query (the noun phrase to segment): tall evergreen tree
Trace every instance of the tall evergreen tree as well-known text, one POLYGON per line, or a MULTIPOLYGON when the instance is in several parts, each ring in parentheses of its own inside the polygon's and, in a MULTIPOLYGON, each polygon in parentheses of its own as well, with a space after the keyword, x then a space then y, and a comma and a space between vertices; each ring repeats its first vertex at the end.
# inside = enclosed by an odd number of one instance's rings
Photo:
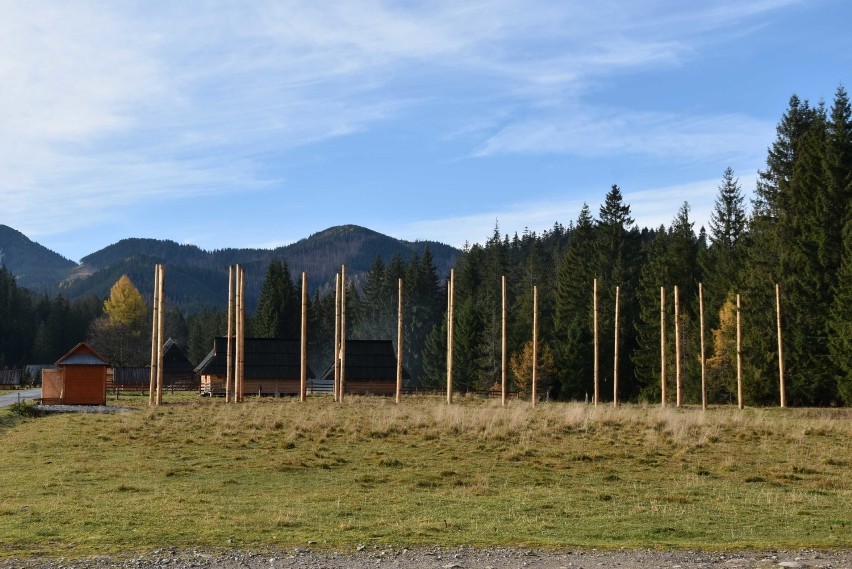
POLYGON ((555 357, 560 398, 581 399, 593 390, 593 370, 594 364, 593 343, 592 288, 596 276, 593 258, 588 254, 595 244, 594 222, 588 205, 584 203, 559 266, 555 294, 554 333, 555 357))
POLYGON ((255 336, 265 338, 297 338, 299 335, 301 315, 300 300, 297 296, 288 265, 286 261, 273 260, 269 263, 266 275, 260 293, 253 330, 255 336))
POLYGON ((732 168, 728 167, 724 172, 722 180, 710 219, 710 244, 708 252, 700 260, 705 286, 705 316, 709 330, 717 326, 719 311, 729 293, 738 289, 741 278, 740 273, 743 261, 743 243, 747 222, 747 214, 744 204, 744 199, 739 182, 734 176, 732 168))
POLYGON ((614 320, 616 287, 619 287, 619 375, 620 397, 627 398, 636 395, 637 387, 630 355, 637 345, 633 326, 638 314, 636 291, 638 283, 641 246, 640 235, 630 214, 630 206, 624 202, 620 189, 617 185, 613 185, 599 211, 596 235, 595 260, 596 264, 595 271, 599 280, 599 285, 601 388, 603 394, 612 393, 614 342, 614 320))

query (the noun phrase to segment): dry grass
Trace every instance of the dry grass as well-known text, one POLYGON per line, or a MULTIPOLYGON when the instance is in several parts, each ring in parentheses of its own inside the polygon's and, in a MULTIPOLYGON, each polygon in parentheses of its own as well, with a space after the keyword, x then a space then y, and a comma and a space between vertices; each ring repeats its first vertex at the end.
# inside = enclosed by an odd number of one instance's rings
POLYGON ((173 545, 212 547, 307 544, 334 548, 355 543, 512 545, 610 547, 705 547, 851 546, 852 531, 852 410, 711 409, 707 412, 635 406, 594 408, 579 404, 543 404, 534 409, 524 402, 512 402, 505 410, 492 401, 461 399, 452 407, 432 398, 410 398, 398 406, 388 399, 352 397, 340 406, 318 396, 304 404, 291 400, 251 400, 241 406, 183 396, 170 396, 164 408, 146 409, 141 398, 119 401, 140 408, 136 412, 112 415, 60 415, 20 422, 1 433, 6 451, 0 471, 0 551, 10 554, 35 553, 71 554, 173 545))

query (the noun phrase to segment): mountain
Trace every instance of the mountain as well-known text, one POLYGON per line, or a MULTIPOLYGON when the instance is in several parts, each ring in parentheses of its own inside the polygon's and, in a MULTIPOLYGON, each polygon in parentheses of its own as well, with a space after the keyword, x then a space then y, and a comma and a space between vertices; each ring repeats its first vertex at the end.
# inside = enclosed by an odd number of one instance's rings
MULTIPOLYGON (((343 263, 347 268, 347 277, 359 283, 378 255, 387 263, 396 253, 406 260, 429 249, 440 277, 445 278, 460 253, 458 249, 437 242, 400 240, 354 224, 329 228, 289 245, 272 249, 226 249, 207 251, 193 245, 184 245, 168 240, 131 238, 123 240, 83 257, 79 266, 49 251, 65 263, 58 268, 37 273, 30 269, 30 274, 41 277, 28 280, 29 286, 19 280, 22 286, 42 291, 60 291, 70 299, 94 294, 102 298, 107 296, 110 288, 123 274, 127 274, 144 296, 151 297, 153 286, 153 265, 160 262, 166 265, 166 293, 170 301, 176 304, 185 312, 194 312, 206 306, 223 306, 227 297, 227 271, 229 265, 239 263, 246 268, 247 309, 254 309, 269 261, 286 259, 295 282, 303 271, 307 272, 310 291, 332 289, 335 274, 343 263)), ((19 267, 24 257, 28 266, 36 267, 40 264, 28 258, 30 252, 14 254, 19 267)), ((0 251, 6 250, 6 241, 0 232, 0 251)), ((7 267, 15 274, 19 274, 8 262, 12 255, 7 255, 7 267)), ((34 247, 44 248, 15 232, 34 247)))
POLYGON ((19 286, 38 291, 44 291, 51 290, 58 282, 67 279, 77 264, 31 240, 22 233, 5 225, 0 224, 0 265, 5 265, 10 272, 15 275, 19 286))

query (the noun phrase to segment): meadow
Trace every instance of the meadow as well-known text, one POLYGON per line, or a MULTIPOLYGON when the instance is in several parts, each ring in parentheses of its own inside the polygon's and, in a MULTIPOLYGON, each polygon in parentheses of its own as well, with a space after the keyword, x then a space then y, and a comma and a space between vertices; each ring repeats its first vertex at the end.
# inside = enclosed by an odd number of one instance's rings
POLYGON ((525 401, 513 401, 504 409, 496 401, 460 398, 452 407, 437 398, 411 397, 397 405, 385 398, 350 397, 342 404, 316 396, 303 403, 288 399, 249 399, 239 406, 186 394, 166 395, 163 407, 147 408, 147 397, 124 397, 116 403, 133 410, 114 414, 59 414, 25 419, 6 411, 0 422, 0 555, 85 555, 172 546, 214 549, 265 546, 340 549, 357 545, 506 545, 551 548, 697 548, 852 547, 852 409, 661 409, 656 406, 593 407, 577 403, 546 403, 533 408, 525 401))

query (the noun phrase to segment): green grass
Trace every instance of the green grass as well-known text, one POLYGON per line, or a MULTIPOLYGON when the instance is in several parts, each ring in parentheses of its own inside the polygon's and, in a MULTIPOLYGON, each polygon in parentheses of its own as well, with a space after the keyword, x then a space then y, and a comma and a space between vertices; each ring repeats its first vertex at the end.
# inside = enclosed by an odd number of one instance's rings
POLYGON ((407 545, 506 545, 552 547, 654 547, 705 548, 849 547, 852 529, 852 409, 661 410, 655 407, 592 408, 579 404, 545 404, 534 409, 522 401, 503 409, 493 402, 463 399, 450 407, 436 399, 412 398, 398 406, 382 398, 352 398, 340 406, 321 396, 302 404, 292 400, 250 400, 240 406, 190 395, 167 395, 165 406, 149 410, 143 397, 123 397, 118 403, 139 408, 133 412, 108 415, 59 415, 8 422, 0 433, 4 451, 0 471, 0 555, 77 555, 171 546, 203 548, 306 545, 336 548, 358 543, 407 545))

